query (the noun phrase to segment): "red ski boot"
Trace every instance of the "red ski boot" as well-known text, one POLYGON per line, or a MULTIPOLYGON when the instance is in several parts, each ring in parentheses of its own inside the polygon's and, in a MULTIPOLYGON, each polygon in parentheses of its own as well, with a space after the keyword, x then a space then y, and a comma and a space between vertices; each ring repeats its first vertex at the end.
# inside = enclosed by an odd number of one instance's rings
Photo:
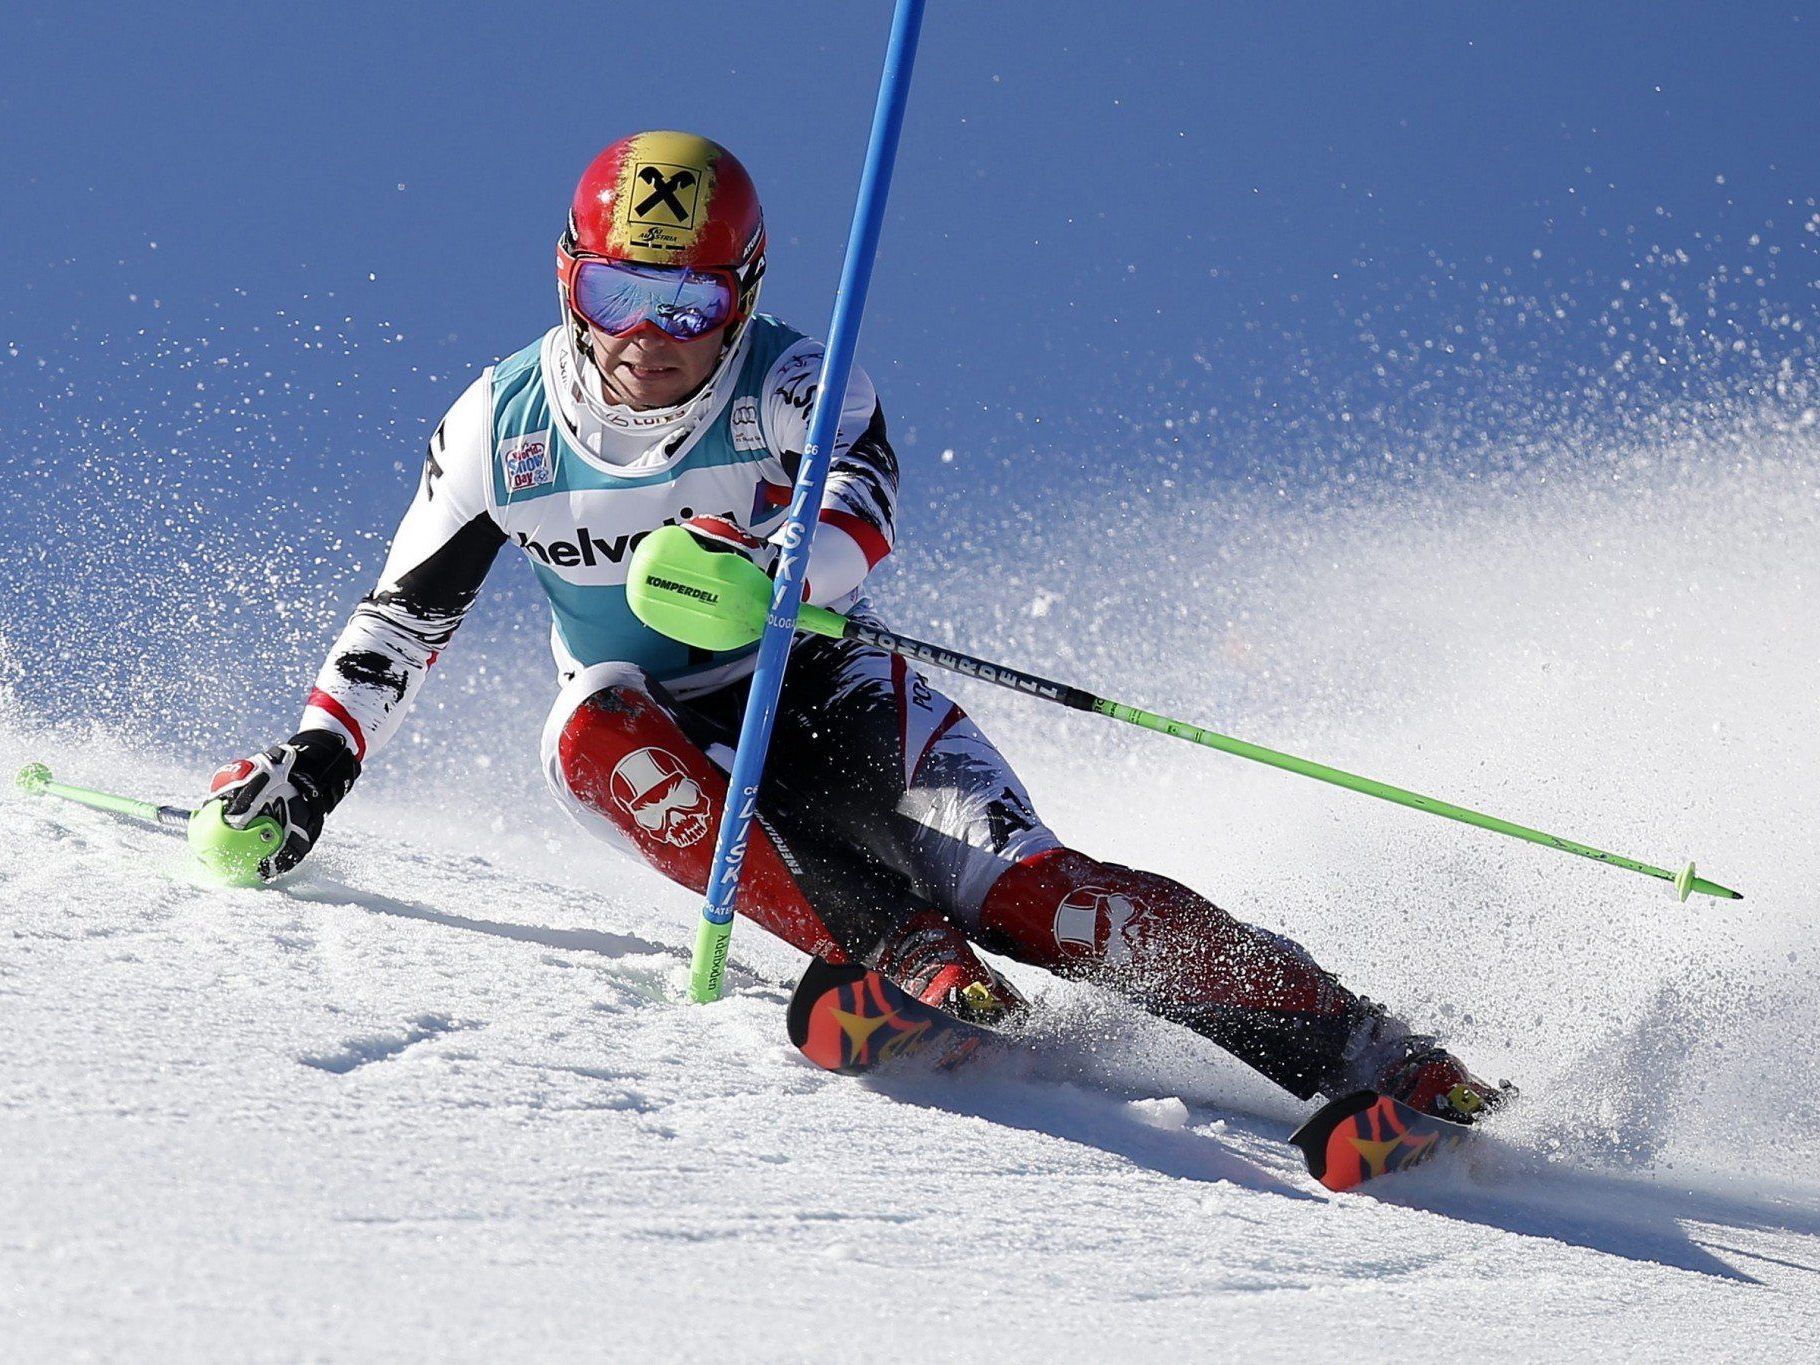
POLYGON ((1513 1091, 1509 1085, 1493 1086, 1474 1077, 1459 1060, 1428 1038, 1413 1035, 1407 1041, 1411 1049, 1381 1072, 1373 1089, 1424 1113, 1467 1125, 1504 1103, 1513 1091))
POLYGON ((1516 1094, 1507 1081, 1495 1087, 1477 1078, 1433 1036, 1416 1034, 1377 1002, 1361 997, 1357 1001, 1358 1019, 1341 1059, 1320 1088, 1334 1100, 1361 1090, 1370 1090, 1406 1105, 1421 1113, 1469 1125, 1516 1094))
POLYGON ((879 948, 874 965, 910 995, 924 1003, 971 1022, 1001 1024, 1023 1009, 1026 1002, 1009 981, 982 962, 959 928, 933 908, 922 909, 894 931, 879 948))

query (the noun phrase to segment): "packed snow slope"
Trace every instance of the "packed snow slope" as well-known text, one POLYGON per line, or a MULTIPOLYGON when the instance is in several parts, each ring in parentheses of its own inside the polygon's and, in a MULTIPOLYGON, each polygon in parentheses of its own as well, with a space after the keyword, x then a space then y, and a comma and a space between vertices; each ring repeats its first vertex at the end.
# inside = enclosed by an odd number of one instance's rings
MULTIPOLYGON (((1034 524, 1015 550, 950 541, 909 555, 886 602, 900 625, 1253 738, 1666 865, 1690 857, 1748 899, 1678 903, 1664 885, 965 683, 955 691, 1023 768, 1048 819, 1083 848, 1185 878, 1242 916, 1298 937, 1354 985, 1441 1032, 1482 1071, 1518 1081, 1524 1099, 1474 1151, 1340 1198, 1313 1185, 1282 1141, 1303 1111, 1200 1040, 1032 971, 1017 975, 1046 1004, 1040 1060, 858 1083, 818 1073, 789 1049, 782 1010, 801 959, 748 925, 736 932, 730 997, 710 1009, 682 1004, 694 898, 590 844, 537 790, 531 746, 550 688, 532 619, 501 616, 455 647, 403 741, 335 817, 321 853, 277 887, 229 892, 192 882, 177 840, 9 789, 0 798, 0 1334, 6 1359, 648 1359, 716 1352, 778 1360, 1185 1358, 1387 1360, 1430 1351, 1482 1359, 1795 1359, 1820 1338, 1820 975, 1812 878, 1820 813, 1820 427, 1789 403, 1497 462, 1436 463, 1313 498, 1260 481, 1156 490, 1148 502, 1034 524)), ((196 800, 207 764, 161 739, 189 713, 232 724, 230 664, 154 635, 166 724, 77 721, 45 700, 50 675, 81 689, 84 660, 31 616, 0 617, 0 759, 168 801, 196 800)))

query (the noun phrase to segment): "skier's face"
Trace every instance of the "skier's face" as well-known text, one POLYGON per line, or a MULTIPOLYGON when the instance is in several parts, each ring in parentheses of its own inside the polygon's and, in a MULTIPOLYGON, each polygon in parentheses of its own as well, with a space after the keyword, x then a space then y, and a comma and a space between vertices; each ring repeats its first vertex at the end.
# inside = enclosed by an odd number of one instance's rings
POLYGON ((719 358, 726 331, 725 325, 690 341, 679 341, 653 325, 646 325, 625 336, 615 337, 594 327, 589 328, 592 351, 602 375, 606 396, 612 401, 637 409, 663 408, 679 404, 696 392, 709 379, 719 358))

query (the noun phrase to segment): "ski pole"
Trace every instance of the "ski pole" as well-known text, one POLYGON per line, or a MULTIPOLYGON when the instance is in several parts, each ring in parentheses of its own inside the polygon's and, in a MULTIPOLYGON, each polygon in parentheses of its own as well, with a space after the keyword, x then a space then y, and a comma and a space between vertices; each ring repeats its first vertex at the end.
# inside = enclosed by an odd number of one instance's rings
POLYGON ((17 775, 16 785, 28 794, 51 796, 149 823, 163 829, 185 832, 191 850, 201 864, 222 883, 240 886, 256 885, 262 880, 258 864, 281 845, 284 833, 276 819, 261 816, 242 830, 226 824, 221 800, 213 800, 196 810, 168 806, 56 781, 46 764, 34 762, 25 766, 17 775))
MULTIPOLYGON (((825 636, 854 640, 919 662, 1079 710, 1087 711, 1401 805, 1672 883, 1683 902, 1694 892, 1719 898, 1742 899, 1742 894, 1697 875, 1692 861, 1677 873, 1373 779, 1215 732, 1003 665, 906 637, 837 612, 804 604, 795 620, 798 629, 825 636)), ((771 585, 762 570, 741 555, 706 551, 685 528, 674 526, 655 531, 642 542, 632 559, 627 598, 635 614, 650 627, 690 645, 720 651, 749 646, 763 628, 771 585)))
POLYGON ((804 448, 784 526, 775 582, 764 583, 770 624, 762 620, 751 638, 760 644, 745 708, 692 957, 690 996, 698 1004, 720 998, 738 886, 801 598, 802 586, 883 222, 884 207, 899 141, 925 0, 897 0, 858 194, 804 448))
POLYGON ((43 763, 31 763, 21 770, 16 779, 17 786, 29 794, 45 794, 176 830, 185 829, 194 812, 176 807, 160 805, 53 780, 51 770, 43 763))

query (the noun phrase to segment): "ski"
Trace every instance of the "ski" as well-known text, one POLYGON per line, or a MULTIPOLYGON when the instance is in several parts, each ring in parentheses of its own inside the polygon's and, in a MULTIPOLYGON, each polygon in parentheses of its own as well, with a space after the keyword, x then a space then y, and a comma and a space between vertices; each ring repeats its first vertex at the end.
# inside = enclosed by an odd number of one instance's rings
POLYGON ((1311 1176, 1332 1191, 1346 1191, 1381 1175, 1414 1167, 1469 1139, 1473 1128, 1423 1113, 1392 1098, 1367 1090, 1337 1099, 1322 1107, 1293 1134, 1289 1141, 1302 1150, 1311 1176))
POLYGON ((814 957, 796 986, 787 1011, 790 1041, 814 1064, 841 1075, 867 1073, 880 1065, 914 1057, 938 1069, 953 1068, 986 1046, 1002 1044, 1005 1036, 988 1027, 964 1021, 911 997, 880 972, 854 964, 832 964, 814 957))
MULTIPOLYGON (((952 1069, 986 1050, 1004 1048, 1007 1036, 990 1027, 962 1020, 913 998, 878 971, 854 964, 833 964, 814 957, 794 989, 786 1015, 790 1040, 808 1060, 831 1072, 852 1076, 911 1059, 938 1070, 952 1069)), ((1288 1140, 1302 1151, 1310 1174, 1330 1191, 1347 1191, 1381 1175, 1412 1168, 1469 1139, 1473 1128, 1422 1113, 1392 1098, 1367 1089, 1336 1100, 1316 1111, 1288 1140)))

